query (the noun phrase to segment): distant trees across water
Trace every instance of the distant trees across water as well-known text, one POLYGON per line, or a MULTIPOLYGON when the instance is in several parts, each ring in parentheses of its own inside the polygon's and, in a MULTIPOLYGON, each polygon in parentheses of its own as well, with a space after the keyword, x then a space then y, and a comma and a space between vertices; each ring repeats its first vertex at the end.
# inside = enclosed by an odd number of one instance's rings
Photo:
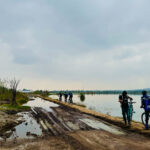
MULTIPOLYGON (((92 95, 97 94, 118 94, 118 95, 122 93, 124 91, 122 90, 72 90, 72 93, 75 94, 80 94, 80 93, 92 95)), ((141 95, 142 91, 145 90, 149 93, 147 94, 150 94, 150 89, 141 89, 137 90, 125 90, 129 93, 127 94, 137 95, 141 95)), ((66 91, 62 91, 64 90, 60 91, 49 91, 50 94, 59 94, 61 92, 63 93, 66 92, 66 91)), ((69 92, 69 90, 67 91, 68 92, 69 92)))

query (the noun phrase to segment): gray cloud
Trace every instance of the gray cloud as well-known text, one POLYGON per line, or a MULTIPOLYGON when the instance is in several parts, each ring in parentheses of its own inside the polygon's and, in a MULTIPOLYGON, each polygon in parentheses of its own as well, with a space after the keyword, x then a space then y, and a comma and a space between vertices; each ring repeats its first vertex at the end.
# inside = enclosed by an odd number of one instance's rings
POLYGON ((17 49, 13 52, 14 58, 14 62, 18 64, 30 64, 30 65, 34 63, 36 63, 37 59, 34 53, 30 50, 30 51, 25 48, 19 48, 21 49, 17 49))
POLYGON ((79 0, 67 0, 63 1, 49 0, 28 0, 24 1, 16 0, 0 0, 0 17, 1 21, 0 28, 0 42, 1 62, 0 67, 2 71, 0 74, 2 76, 16 76, 22 78, 24 85, 33 88, 37 88, 36 82, 42 84, 41 88, 50 88, 57 87, 58 83, 62 83, 59 88, 64 88, 65 84, 71 88, 85 88, 89 89, 96 88, 102 89, 119 88, 139 88, 148 86, 150 82, 148 81, 150 72, 147 68, 149 67, 150 63, 149 59, 150 39, 150 22, 149 17, 150 11, 149 7, 150 1, 146 0, 141 1, 139 0, 126 1, 114 0, 107 2, 103 0, 79 0), (25 84, 34 79, 34 81, 32 85, 25 84), (133 81, 133 84, 128 84, 128 81, 133 81), (50 82, 57 84, 52 86, 50 82), (45 82, 45 86, 41 82, 45 82))

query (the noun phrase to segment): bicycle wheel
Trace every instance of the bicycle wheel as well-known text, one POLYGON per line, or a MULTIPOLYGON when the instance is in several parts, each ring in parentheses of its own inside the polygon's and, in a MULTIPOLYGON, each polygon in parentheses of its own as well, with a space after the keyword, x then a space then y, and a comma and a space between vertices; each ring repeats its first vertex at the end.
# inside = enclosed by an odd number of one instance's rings
POLYGON ((133 114, 131 105, 129 105, 128 112, 129 118, 130 116, 130 121, 132 121, 132 116, 133 114))
POLYGON ((131 109, 130 116, 130 121, 132 121, 132 119, 133 113, 131 109))
POLYGON ((145 125, 146 123, 146 113, 144 113, 146 112, 142 113, 141 118, 143 124, 145 125))

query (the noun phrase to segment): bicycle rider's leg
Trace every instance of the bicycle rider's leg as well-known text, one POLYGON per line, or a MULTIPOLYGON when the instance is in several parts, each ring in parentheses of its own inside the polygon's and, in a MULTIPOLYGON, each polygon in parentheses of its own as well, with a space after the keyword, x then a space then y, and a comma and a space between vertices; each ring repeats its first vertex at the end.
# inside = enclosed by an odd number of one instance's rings
POLYGON ((149 129, 148 123, 149 119, 149 112, 147 110, 145 113, 146 117, 145 115, 146 121, 145 119, 146 123, 145 128, 148 129, 149 129))

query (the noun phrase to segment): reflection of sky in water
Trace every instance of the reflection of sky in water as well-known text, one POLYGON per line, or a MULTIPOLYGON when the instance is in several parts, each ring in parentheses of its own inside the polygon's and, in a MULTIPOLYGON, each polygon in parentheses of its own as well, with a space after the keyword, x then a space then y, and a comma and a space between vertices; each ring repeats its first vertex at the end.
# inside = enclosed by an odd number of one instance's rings
MULTIPOLYGON (((23 138, 33 138, 32 136, 30 137, 26 135, 27 133, 28 132, 32 133, 31 134, 42 135, 42 131, 39 124, 37 122, 31 115, 30 113, 18 113, 24 116, 23 117, 25 121, 26 122, 24 122, 20 124, 15 127, 16 131, 15 130, 10 138, 11 139, 16 138, 14 137, 23 138)), ((32 108, 36 107, 40 107, 44 109, 49 112, 53 110, 49 107, 58 107, 59 105, 53 103, 42 99, 40 98, 35 98, 35 100, 29 101, 25 104, 23 105, 28 106, 30 106, 32 108)))
POLYGON ((30 137, 26 135, 28 131, 29 132, 32 134, 35 134, 40 136, 41 134, 42 136, 42 131, 39 124, 36 122, 36 120, 29 116, 31 115, 28 113, 21 113, 19 114, 23 115, 23 117, 25 121, 25 122, 22 123, 15 127, 16 131, 14 131, 12 136, 9 138, 11 139, 15 137, 22 138, 33 138, 31 137, 30 137))
POLYGON ((40 98, 36 98, 36 99, 32 101, 27 101, 29 102, 25 104, 26 106, 35 107, 40 107, 44 109, 49 112, 50 111, 51 111, 53 110, 49 107, 56 107, 60 106, 56 104, 42 99, 40 98))
POLYGON ((96 120, 86 119, 80 119, 81 121, 90 126, 93 128, 97 129, 101 129, 109 132, 117 135, 121 135, 125 134, 125 133, 116 128, 115 128, 112 126, 110 126, 96 120))
MULTIPOLYGON (((86 105, 88 109, 97 110, 95 111, 101 112, 106 114, 108 113, 113 116, 117 116, 122 117, 122 111, 121 113, 120 103, 118 101, 118 95, 86 95, 86 98, 84 102, 81 102, 78 96, 79 95, 74 95, 73 100, 76 103, 82 103, 86 105)), ((141 114, 142 114, 144 110, 142 109, 140 109, 141 98, 140 97, 142 96, 136 95, 128 95, 131 96, 136 103, 134 104, 132 105, 134 105, 134 109, 136 113, 133 116, 133 120, 140 121, 141 121, 141 114)), ((58 98, 58 96, 54 95, 56 96, 51 96, 51 97, 59 99, 58 98)))

